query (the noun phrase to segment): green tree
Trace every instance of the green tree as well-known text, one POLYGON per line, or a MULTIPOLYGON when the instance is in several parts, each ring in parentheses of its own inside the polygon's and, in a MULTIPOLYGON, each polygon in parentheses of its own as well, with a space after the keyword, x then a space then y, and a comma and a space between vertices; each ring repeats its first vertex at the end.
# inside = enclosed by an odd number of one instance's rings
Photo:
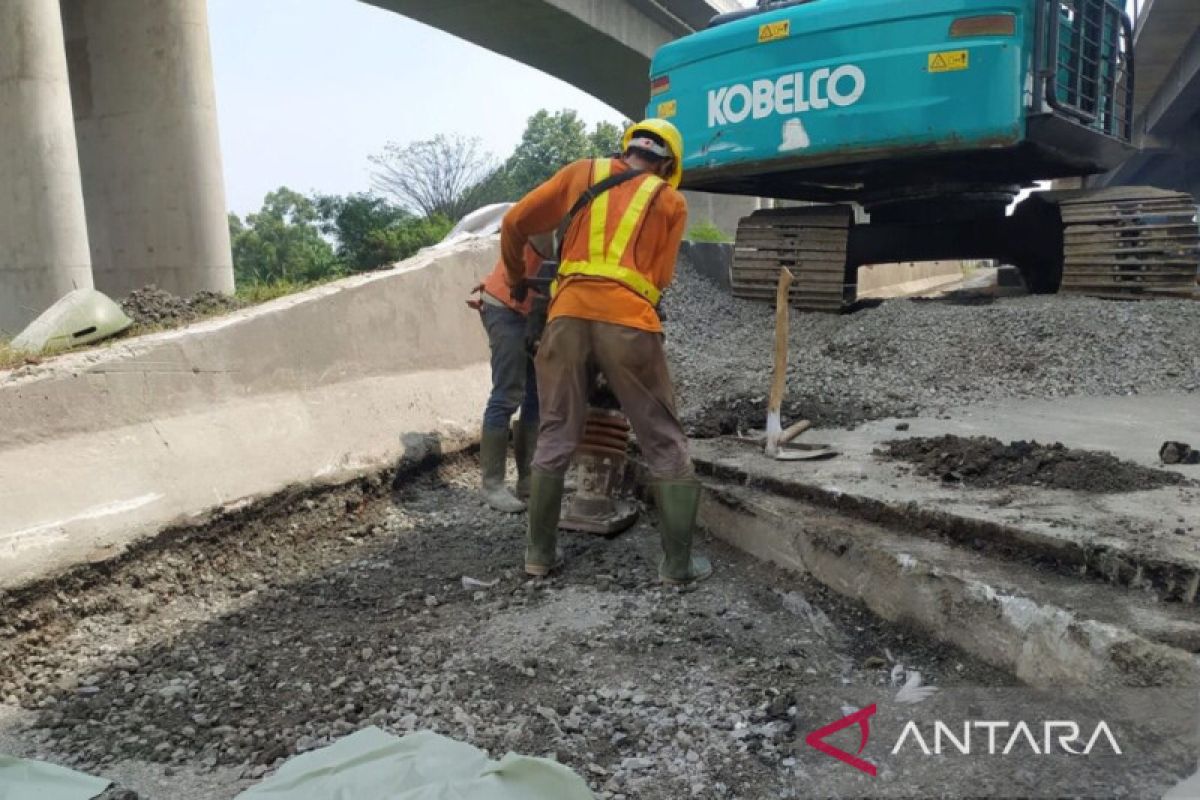
POLYGON ((552 113, 543 108, 529 118, 521 140, 503 167, 509 199, 517 199, 549 178, 563 166, 577 160, 611 155, 619 150, 622 129, 612 122, 600 122, 590 131, 575 110, 564 110, 552 113))
POLYGON ((422 248, 440 241, 453 225, 444 217, 419 218, 379 196, 365 193, 344 196, 325 195, 313 198, 321 219, 321 232, 336 241, 336 255, 346 269, 354 272, 376 269, 409 257, 422 248))
POLYGON ((442 240, 453 227, 453 223, 443 216, 436 216, 426 218, 408 217, 386 228, 374 231, 368 238, 367 247, 381 259, 380 264, 390 264, 409 257, 424 247, 434 244, 442 240))
POLYGON ((230 230, 236 281, 239 285, 272 283, 283 281, 299 283, 325 279, 339 274, 340 267, 332 247, 321 235, 318 211, 312 200, 286 187, 282 187, 266 196, 261 210, 247 215, 244 222, 235 215, 230 215, 230 230))
POLYGON ((598 122, 589 136, 592 157, 604 156, 619 152, 622 136, 626 126, 619 126, 610 122, 598 122))
POLYGON ((363 271, 377 268, 393 260, 388 252, 381 252, 378 243, 378 233, 409 218, 410 214, 381 197, 365 193, 359 193, 346 196, 330 195, 318 195, 313 198, 320 220, 320 231, 336 241, 336 255, 346 268, 353 271, 363 271))
POLYGON ((489 174, 474 188, 473 195, 474 205, 472 211, 490 204, 506 202, 512 202, 520 198, 521 194, 514 188, 514 184, 505 167, 501 166, 495 169, 489 174))

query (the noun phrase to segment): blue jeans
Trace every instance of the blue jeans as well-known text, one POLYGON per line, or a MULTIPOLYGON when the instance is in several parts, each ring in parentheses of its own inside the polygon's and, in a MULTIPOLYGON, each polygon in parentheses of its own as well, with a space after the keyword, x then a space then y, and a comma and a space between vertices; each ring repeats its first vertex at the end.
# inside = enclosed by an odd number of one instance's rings
POLYGON ((534 364, 525 348, 526 317, 510 308, 484 303, 481 312, 481 318, 490 343, 492 388, 484 413, 483 426, 490 429, 507 429, 514 413, 520 408, 522 423, 536 426, 540 414, 534 364))

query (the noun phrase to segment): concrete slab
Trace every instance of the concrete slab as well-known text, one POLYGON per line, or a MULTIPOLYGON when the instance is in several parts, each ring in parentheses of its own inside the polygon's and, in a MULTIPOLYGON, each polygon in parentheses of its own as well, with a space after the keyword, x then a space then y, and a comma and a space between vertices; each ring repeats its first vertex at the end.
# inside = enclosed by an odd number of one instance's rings
MULTIPOLYGON (((1065 443, 1068 447, 1106 451, 1146 466, 1157 466, 1157 448, 1167 438, 1200 444, 1200 416, 1195 395, 1088 398, 1017 402, 959 410, 937 417, 910 419, 908 431, 896 431, 897 420, 879 420, 851 430, 819 430, 804 434, 802 441, 832 444, 842 455, 824 462, 777 462, 766 459, 756 448, 724 440, 696 440, 693 453, 701 473, 734 477, 772 491, 829 505, 873 519, 883 519, 980 547, 1012 551, 1027 557, 1043 559, 1128 586, 1153 586, 1163 597, 1194 602, 1200 579, 1200 488, 1196 484, 1123 494, 1093 495, 1026 487, 985 490, 944 484, 911 473, 905 466, 876 459, 871 452, 889 439, 947 434, 993 436, 1007 442, 1020 439, 1065 443)), ((1200 480, 1199 467, 1168 468, 1200 480)))
POLYGON ((0 589, 11 588, 86 560, 109 558, 136 541, 165 528, 301 483, 344 481, 380 470, 406 458, 422 458, 431 447, 448 453, 471 443, 490 385, 487 342, 476 314, 463 303, 469 291, 494 265, 499 248, 495 239, 470 241, 446 251, 424 252, 393 270, 352 278, 194 326, 131 340, 0 375, 0 589))
POLYGON ((701 524, 714 535, 762 559, 812 577, 842 595, 855 599, 886 620, 908 624, 1007 671, 1034 687, 1200 686, 1200 661, 1192 654, 1200 624, 1192 609, 1164 606, 1133 590, 1067 579, 1015 562, 1006 563, 953 544, 912 536, 759 489, 708 478, 700 513, 701 524))

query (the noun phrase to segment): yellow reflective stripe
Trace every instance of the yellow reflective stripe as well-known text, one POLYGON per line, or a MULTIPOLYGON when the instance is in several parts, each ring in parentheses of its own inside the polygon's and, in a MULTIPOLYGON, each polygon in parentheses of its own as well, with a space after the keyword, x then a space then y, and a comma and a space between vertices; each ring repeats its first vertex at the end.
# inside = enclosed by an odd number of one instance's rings
MULTIPOLYGON (((590 218, 589 259, 593 261, 605 261, 606 232, 608 209, 608 193, 604 192, 597 196, 591 203, 590 218)), ((594 163, 593 185, 608 178, 611 173, 611 161, 607 159, 598 159, 594 163)))
POLYGON ((656 176, 651 175, 644 178, 638 187, 615 232, 613 239, 608 248, 606 262, 611 263, 620 263, 623 259, 634 231, 654 193, 665 182, 656 176))
POLYGON ((661 291, 641 273, 634 269, 628 268, 615 263, 575 261, 577 262, 565 262, 559 267, 558 275, 560 279, 573 276, 584 276, 608 279, 620 283, 640 295, 653 305, 657 305, 661 297, 661 291))
MULTIPOLYGON (((557 295, 563 279, 578 276, 608 279, 620 283, 656 306, 661 298, 661 292, 644 274, 620 264, 630 243, 634 232, 654 194, 665 182, 652 174, 642 180, 618 225, 611 243, 606 243, 608 207, 608 193, 601 193, 592 202, 590 211, 589 240, 589 261, 566 261, 559 266, 556 279, 550 286, 551 298, 557 295)), ((611 176, 611 162, 607 158, 594 161, 593 185, 611 176)))

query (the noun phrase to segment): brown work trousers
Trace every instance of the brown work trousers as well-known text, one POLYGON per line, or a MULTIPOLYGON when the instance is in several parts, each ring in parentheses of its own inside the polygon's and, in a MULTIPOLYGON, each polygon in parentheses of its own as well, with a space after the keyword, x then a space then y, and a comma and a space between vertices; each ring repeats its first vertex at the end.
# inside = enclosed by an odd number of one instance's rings
POLYGON ((544 332, 535 361, 541 416, 540 427, 533 467, 544 472, 564 474, 581 439, 587 414, 589 389, 596 369, 603 374, 629 420, 653 478, 680 479, 693 475, 687 440, 676 411, 673 391, 661 335, 621 325, 562 316, 551 321, 544 332))

